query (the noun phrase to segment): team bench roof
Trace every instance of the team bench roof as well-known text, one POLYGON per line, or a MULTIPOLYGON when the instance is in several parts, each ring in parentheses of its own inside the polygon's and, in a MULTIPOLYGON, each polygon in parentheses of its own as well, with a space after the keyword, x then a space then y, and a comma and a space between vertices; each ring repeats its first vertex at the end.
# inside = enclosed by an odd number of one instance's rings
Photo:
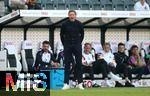
MULTIPOLYGON (((89 27, 93 28, 98 27, 114 27, 118 28, 119 27, 123 27, 127 28, 129 27, 134 28, 132 27, 141 28, 149 28, 150 26, 149 21, 150 23, 150 11, 107 11, 89 10, 77 10, 77 19, 78 19, 83 23, 85 27, 89 27)), ((63 22, 68 19, 67 16, 68 10, 18 10, 0 18, 0 23, 1 27, 6 27, 10 28, 15 27, 21 28, 28 27, 39 27, 48 28, 52 25, 56 27, 60 27, 63 22)))

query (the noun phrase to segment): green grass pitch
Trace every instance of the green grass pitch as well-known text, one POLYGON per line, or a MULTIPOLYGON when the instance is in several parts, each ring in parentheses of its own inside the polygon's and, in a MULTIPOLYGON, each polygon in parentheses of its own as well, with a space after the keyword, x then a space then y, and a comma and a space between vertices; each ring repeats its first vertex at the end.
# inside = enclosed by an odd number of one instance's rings
POLYGON ((65 90, 66 91, 58 90, 51 90, 50 92, 50 96, 150 96, 150 88, 88 88, 84 90, 75 89, 65 90))

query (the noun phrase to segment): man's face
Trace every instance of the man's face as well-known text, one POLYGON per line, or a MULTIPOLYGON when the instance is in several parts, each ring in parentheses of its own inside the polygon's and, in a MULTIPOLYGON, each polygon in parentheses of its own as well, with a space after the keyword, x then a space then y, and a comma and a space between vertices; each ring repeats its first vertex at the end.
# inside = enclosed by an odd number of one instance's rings
POLYGON ((46 53, 49 49, 49 44, 43 44, 43 49, 46 53))
POLYGON ((75 12, 70 12, 68 15, 70 21, 75 21, 76 17, 76 16, 75 12))
POLYGON ((91 51, 91 46, 90 45, 86 45, 84 48, 85 52, 88 53, 91 51))
POLYGON ((124 53, 125 49, 125 46, 121 45, 118 47, 118 51, 122 53, 124 53))
POLYGON ((109 45, 105 45, 104 47, 104 51, 107 52, 111 51, 110 50, 110 46, 109 45))
POLYGON ((36 0, 27 0, 27 2, 31 4, 35 4, 36 2, 36 0))
POLYGON ((138 48, 133 48, 132 50, 132 54, 135 55, 139 53, 138 48))
POLYGON ((143 3, 146 1, 144 0, 139 0, 143 3))

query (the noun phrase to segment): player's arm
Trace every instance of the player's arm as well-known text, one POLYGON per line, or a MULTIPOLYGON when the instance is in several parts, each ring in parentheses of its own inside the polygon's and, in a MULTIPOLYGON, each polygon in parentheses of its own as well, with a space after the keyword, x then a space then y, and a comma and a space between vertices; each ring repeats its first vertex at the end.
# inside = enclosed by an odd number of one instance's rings
POLYGON ((65 32, 65 28, 64 24, 62 24, 60 32, 60 38, 63 45, 64 45, 64 38, 65 32))

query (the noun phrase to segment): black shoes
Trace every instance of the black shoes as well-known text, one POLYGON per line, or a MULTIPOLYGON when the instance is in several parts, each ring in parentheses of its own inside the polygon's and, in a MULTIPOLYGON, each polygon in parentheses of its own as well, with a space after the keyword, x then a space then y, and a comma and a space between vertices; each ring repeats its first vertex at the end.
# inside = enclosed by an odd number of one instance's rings
POLYGON ((124 87, 124 85, 123 85, 117 81, 116 82, 115 88, 116 87, 124 87))
POLYGON ((127 81, 125 84, 125 87, 135 87, 135 86, 131 84, 131 83, 127 81))
POLYGON ((101 86, 95 83, 96 84, 92 85, 92 87, 97 88, 101 87, 101 86))
POLYGON ((116 87, 136 87, 130 83, 131 82, 126 81, 125 85, 123 85, 117 81, 116 82, 115 88, 116 87))

